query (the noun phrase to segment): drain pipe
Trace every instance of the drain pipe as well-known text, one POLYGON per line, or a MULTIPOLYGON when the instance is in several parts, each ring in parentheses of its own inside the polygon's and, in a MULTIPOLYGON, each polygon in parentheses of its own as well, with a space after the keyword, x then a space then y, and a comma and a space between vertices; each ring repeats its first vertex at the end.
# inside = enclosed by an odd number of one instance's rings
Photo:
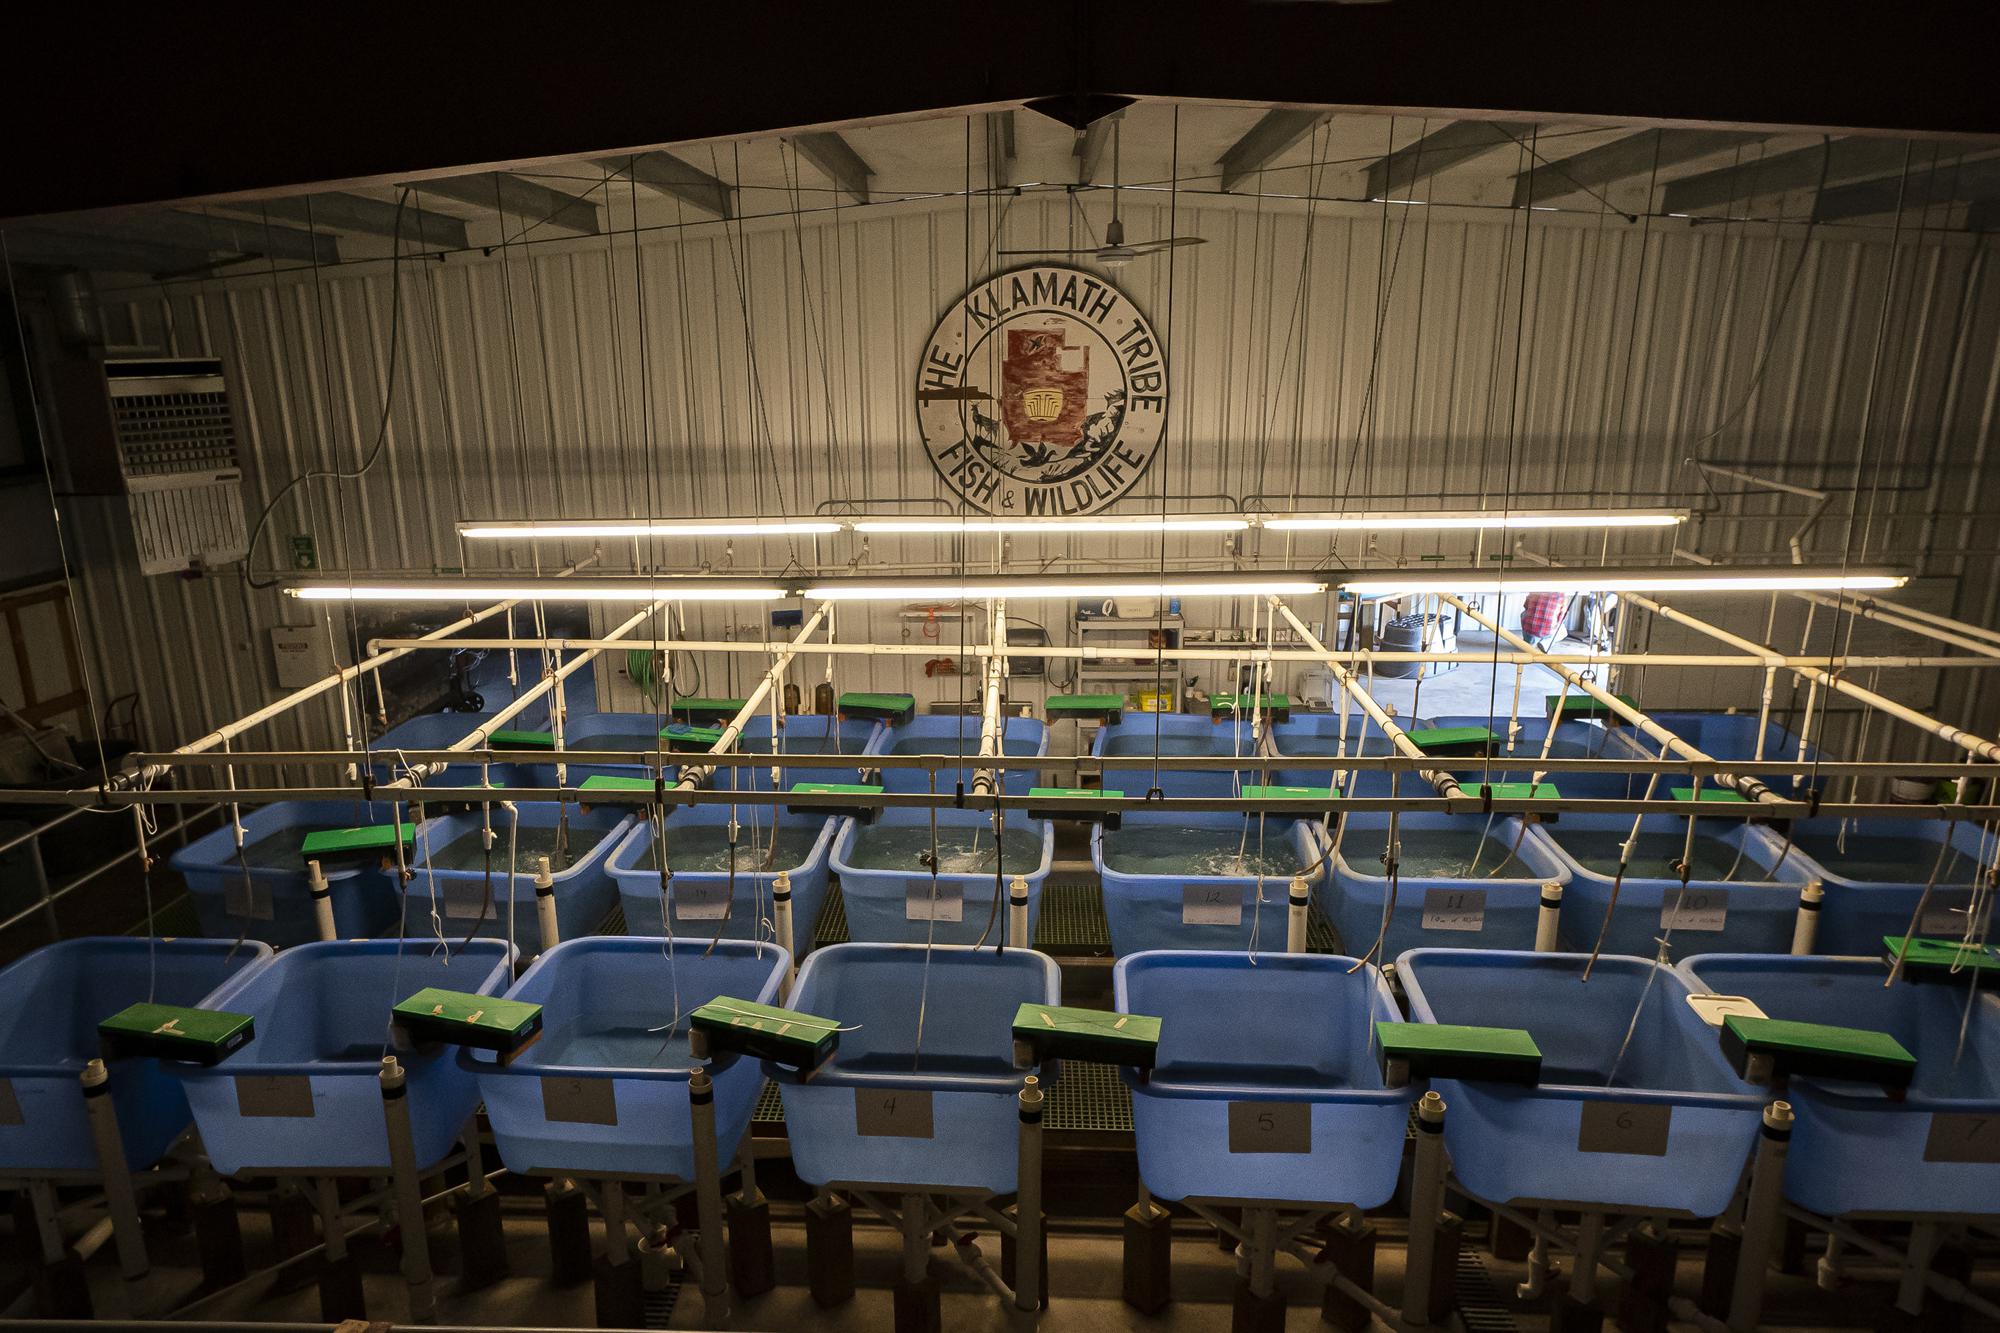
MULTIPOLYGON (((1631 705, 1561 664, 1549 663, 1548 667, 1569 685, 1581 689, 1592 698, 1608 707, 1644 734, 1687 759, 1714 763, 1713 757, 1699 750, 1631 705)), ((1717 773, 1714 779, 1718 785, 1736 790, 1747 799, 1763 803, 1784 803, 1784 799, 1754 776, 1717 773)), ((1444 600, 1519 649, 1525 651, 1538 651, 1526 640, 1453 595, 1441 594, 1444 600)))
POLYGON ((2000 658, 2000 645, 1984 640, 1971 638, 1909 618, 1905 608, 1892 606, 1871 598, 1851 597, 1843 598, 1808 592, 1794 592, 1797 596, 1810 603, 1893 626, 1982 656, 2000 658))
MULTIPOLYGON (((1281 614, 1302 643, 1315 653, 1322 655, 1323 664, 1331 671, 1344 690, 1351 693, 1364 712, 1370 717, 1400 754, 1412 758, 1428 758, 1355 678, 1280 598, 1273 596, 1269 600, 1271 607, 1281 614)), ((1466 795, 1455 777, 1447 771, 1419 770, 1419 776, 1431 785, 1440 797, 1461 798, 1466 795)))

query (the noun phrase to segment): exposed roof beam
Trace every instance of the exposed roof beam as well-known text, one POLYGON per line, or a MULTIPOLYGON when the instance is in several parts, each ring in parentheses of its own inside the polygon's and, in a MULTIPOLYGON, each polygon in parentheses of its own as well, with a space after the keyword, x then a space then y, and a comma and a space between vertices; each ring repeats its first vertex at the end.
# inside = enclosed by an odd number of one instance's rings
POLYGON ((78 235, 164 246, 203 257, 216 254, 254 254, 278 260, 330 263, 339 262, 337 241, 331 234, 318 234, 286 226, 270 226, 209 214, 198 214, 173 210, 138 211, 111 221, 95 217, 63 219, 54 229, 78 235))
POLYGON ((596 159, 598 165, 619 174, 629 174, 637 184, 728 219, 735 216, 735 190, 727 183, 681 159, 663 151, 652 151, 628 157, 608 157, 596 159))
POLYGON ((1989 158, 1967 163, 1954 161, 1873 180, 1823 190, 1814 206, 1813 219, 1816 223, 1885 214, 1957 201, 1984 201, 2000 198, 2000 159, 1989 158))
POLYGON ((1518 145, 1514 136, 1497 124, 1480 121, 1458 121, 1447 125, 1372 163, 1368 170, 1368 198, 1379 199, 1394 197, 1400 192, 1445 169, 1497 149, 1518 145))
POLYGON ((1010 109, 986 114, 984 121, 990 186, 997 191, 1012 185, 1015 156, 1015 134, 1014 111, 1010 109))
POLYGON ((1730 151, 1766 137, 1734 131, 1670 129, 1640 132, 1568 157, 1535 164, 1515 176, 1514 207, 1528 207, 1675 166, 1718 152, 1730 151))
POLYGON ((858 203, 868 204, 872 170, 839 133, 834 131, 804 132, 791 137, 796 150, 858 203))
POLYGON ((1072 152, 1078 163, 1077 182, 1080 186, 1093 183, 1105 149, 1109 141, 1113 124, 1124 113, 1120 111, 1096 119, 1078 132, 1072 152))
MULTIPOLYGON (((259 220, 263 215, 272 220, 294 223, 312 230, 325 229, 394 238, 398 233, 397 204, 352 194, 334 193, 302 197, 288 197, 229 205, 235 211, 259 220)), ((458 217, 423 209, 415 201, 413 197, 403 205, 400 230, 403 243, 421 248, 463 249, 467 246, 465 223, 458 217)))
POLYGON ((1268 111, 1221 156, 1221 190, 1228 192, 1266 166, 1311 132, 1326 116, 1326 112, 1278 108, 1268 111))
POLYGON ((545 227, 580 235, 600 234, 597 206, 589 200, 571 195, 509 173, 482 173, 476 175, 442 178, 413 183, 414 190, 502 214, 503 228, 513 237, 545 227))
POLYGON ((1828 185, 1902 169, 1908 149, 1902 140, 1853 137, 1835 140, 1829 145, 1814 145, 1690 176, 1668 183, 1663 195, 1662 210, 1670 214, 1695 215, 1758 196, 1816 187, 1823 177, 1828 185))
POLYGON ((119 234, 84 234, 31 225, 11 224, 5 228, 6 255, 11 264, 70 267, 94 271, 155 275, 192 268, 208 260, 207 251, 162 244, 144 238, 119 234))

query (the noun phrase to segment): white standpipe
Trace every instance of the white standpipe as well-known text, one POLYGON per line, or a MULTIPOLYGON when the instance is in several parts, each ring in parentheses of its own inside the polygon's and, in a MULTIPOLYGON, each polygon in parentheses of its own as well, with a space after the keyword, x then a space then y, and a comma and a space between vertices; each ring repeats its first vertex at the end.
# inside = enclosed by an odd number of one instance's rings
POLYGON ((1029 911, 1029 886, 1025 877, 1017 875, 1010 880, 1008 898, 1008 941, 1010 946, 1024 949, 1032 947, 1029 911))
POLYGON ((1815 878, 1802 887, 1791 948, 1793 955, 1808 955, 1816 952, 1816 938, 1824 897, 1823 882, 1815 878))
POLYGON ((1559 882, 1547 881, 1542 885, 1536 929, 1535 952, 1556 952, 1559 947, 1560 915, 1563 887, 1559 882))
POLYGON ((134 1183, 127 1167, 106 1065, 102 1059, 88 1061, 81 1077, 83 1094, 122 1276, 128 1282, 146 1277, 150 1266, 146 1250, 134 1183))
POLYGON ((787 952, 788 960, 787 970, 782 989, 787 996, 796 978, 796 951, 794 933, 793 899, 789 871, 778 871, 773 882, 773 919, 776 941, 787 952))
POLYGON ((549 858, 541 856, 538 860, 539 868, 534 878, 538 923, 541 940, 541 952, 546 953, 560 942, 555 893, 549 858))
POLYGON ((308 879, 310 895, 314 911, 318 936, 321 941, 331 941, 337 938, 330 888, 319 859, 308 861, 308 879))
POLYGON ((1295 875, 1290 881, 1287 930, 1287 953, 1302 954, 1308 951, 1308 940, 1310 889, 1304 877, 1295 875))
POLYGON ((434 1277, 428 1250, 422 1194, 407 1095, 406 1075, 395 1055, 383 1056, 379 1078, 391 1161, 393 1193, 402 1241, 402 1270, 408 1288, 411 1317, 415 1322, 428 1323, 435 1319, 434 1277))

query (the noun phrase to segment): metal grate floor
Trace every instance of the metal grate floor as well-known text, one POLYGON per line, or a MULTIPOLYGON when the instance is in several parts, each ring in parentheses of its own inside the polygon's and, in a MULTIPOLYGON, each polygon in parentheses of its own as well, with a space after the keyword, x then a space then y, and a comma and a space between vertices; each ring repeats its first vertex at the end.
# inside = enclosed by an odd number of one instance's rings
POLYGON ((1130 1094, 1115 1066, 1073 1060, 1063 1062, 1060 1075, 1049 1088, 1044 1113, 1044 1127, 1050 1131, 1131 1132, 1133 1128, 1130 1094))
POLYGON ((1041 892, 1042 901, 1035 934, 1035 947, 1044 952, 1055 954, 1109 955, 1111 944, 1098 884, 1085 880, 1062 882, 1051 879, 1044 882, 1041 892))
POLYGON ((1512 1312, 1503 1301, 1475 1248, 1469 1245, 1460 1246, 1455 1274, 1459 1314, 1465 1333, 1516 1333, 1517 1326, 1512 1312))

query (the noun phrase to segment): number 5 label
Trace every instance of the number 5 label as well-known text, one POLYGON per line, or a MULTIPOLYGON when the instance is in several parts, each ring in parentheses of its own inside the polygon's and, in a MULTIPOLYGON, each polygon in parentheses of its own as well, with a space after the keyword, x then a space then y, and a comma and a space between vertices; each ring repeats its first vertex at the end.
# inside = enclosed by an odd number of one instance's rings
POLYGON ((1306 1154, 1312 1150, 1311 1104, 1290 1102, 1230 1102, 1228 1106, 1228 1151, 1232 1153, 1263 1153, 1306 1154))

